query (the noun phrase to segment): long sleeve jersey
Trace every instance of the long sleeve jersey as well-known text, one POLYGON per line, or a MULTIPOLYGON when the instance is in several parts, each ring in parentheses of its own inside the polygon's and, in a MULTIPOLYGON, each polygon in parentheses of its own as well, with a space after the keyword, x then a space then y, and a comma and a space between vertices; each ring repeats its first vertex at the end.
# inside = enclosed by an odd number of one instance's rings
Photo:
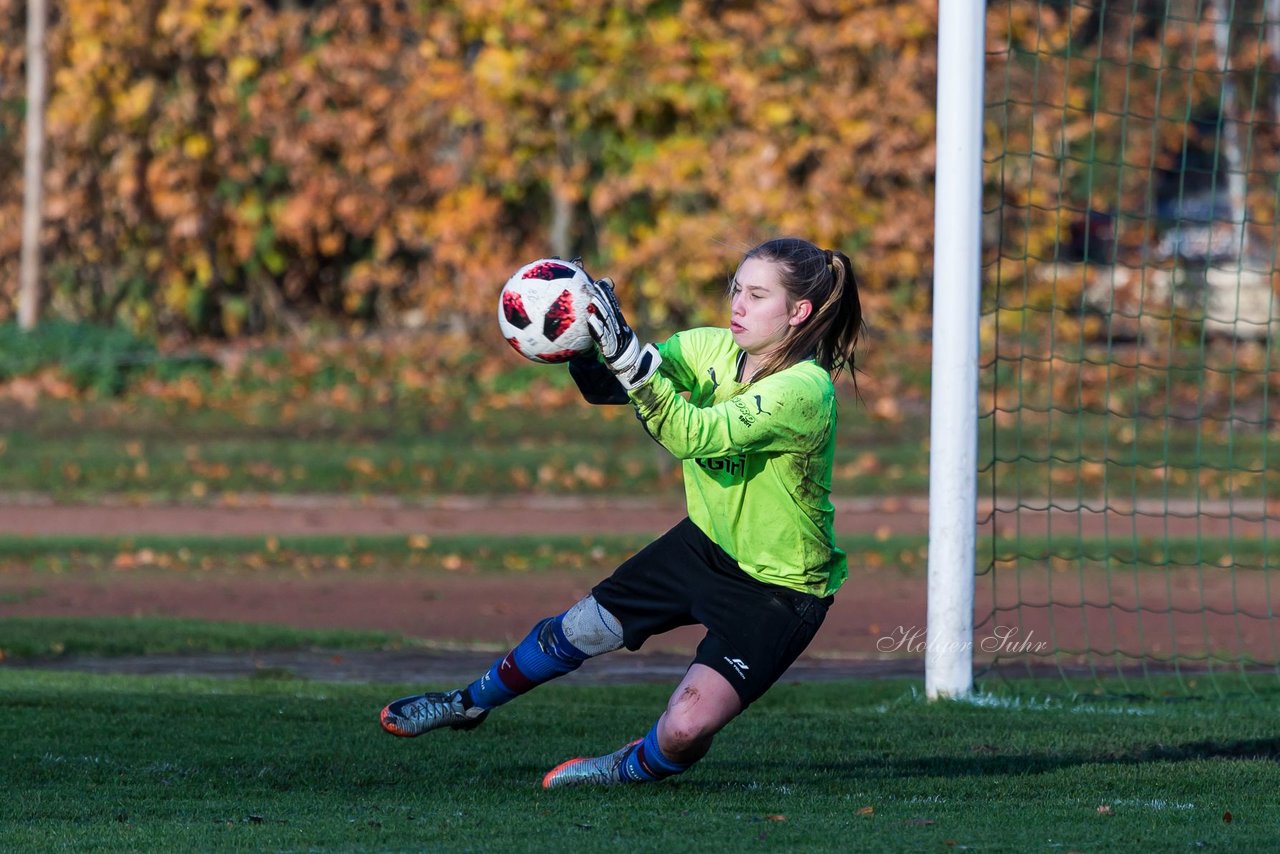
POLYGON ((745 355, 725 328, 702 328, 681 332, 658 346, 664 360, 659 371, 648 383, 630 392, 630 399, 650 435, 682 461, 690 520, 735 559, 746 573, 764 582, 822 596, 833 594, 847 577, 846 555, 834 545, 834 510, 830 498, 837 416, 834 386, 828 372, 809 359, 751 384, 738 381, 745 355))

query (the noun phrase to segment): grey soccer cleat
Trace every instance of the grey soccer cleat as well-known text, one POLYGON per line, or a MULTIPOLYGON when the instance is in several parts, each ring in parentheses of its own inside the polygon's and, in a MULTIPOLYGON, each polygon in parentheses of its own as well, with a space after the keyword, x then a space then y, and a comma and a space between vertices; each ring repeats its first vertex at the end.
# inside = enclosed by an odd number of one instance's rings
POLYGON ((547 789, 573 785, 611 785, 623 782, 618 770, 626 756, 640 742, 637 740, 610 754, 590 758, 578 757, 564 762, 547 772, 542 781, 542 788, 547 789))
POLYGON ((479 726, 488 714, 488 710, 477 708, 466 703, 462 691, 455 690, 447 693, 429 693, 405 697, 392 702, 381 710, 380 719, 383 729, 396 736, 413 737, 437 728, 446 727, 457 730, 468 730, 479 726))

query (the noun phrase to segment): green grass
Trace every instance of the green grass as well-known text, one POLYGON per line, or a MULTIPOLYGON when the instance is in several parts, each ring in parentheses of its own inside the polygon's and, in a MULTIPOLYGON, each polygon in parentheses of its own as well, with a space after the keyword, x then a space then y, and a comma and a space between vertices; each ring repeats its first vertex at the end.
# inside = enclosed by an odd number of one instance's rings
POLYGON ((57 535, 36 537, 0 536, 0 572, 22 570, 53 573, 112 570, 215 573, 310 572, 332 568, 357 572, 446 571, 499 571, 522 572, 557 570, 608 572, 652 539, 643 535, 564 535, 499 537, 482 535, 418 536, 324 536, 302 537, 179 536, 103 537, 57 535))
MULTIPOLYGON (((488 571, 524 572, 557 571, 609 572, 652 539, 639 535, 562 535, 495 537, 485 535, 244 537, 240 536, 159 536, 108 537, 65 535, 30 537, 0 535, 0 571, 33 570, 38 572, 109 571, 115 569, 213 573, 310 572, 333 568, 355 572, 488 571)), ((1267 540, 1235 538, 1080 538, 1066 534, 1056 537, 999 538, 994 545, 988 536, 977 539, 977 566, 986 567, 993 559, 1001 566, 1034 566, 1048 561, 1079 562, 1094 569, 1109 560, 1113 570, 1201 567, 1208 573, 1230 568, 1241 570, 1271 570, 1280 565, 1280 538, 1267 540)), ((926 568, 928 540, 925 535, 872 533, 837 536, 853 570, 893 569, 918 573, 926 568)))
POLYGON ((114 656, 186 653, 224 653, 272 650, 325 649, 361 650, 397 648, 413 644, 402 636, 372 631, 306 630, 270 625, 163 618, 38 618, 6 617, 0 624, 0 653, 4 660, 72 655, 114 656))
MULTIPOLYGON (((222 411, 163 406, 152 401, 48 402, 36 413, 11 412, 0 420, 0 492, 43 493, 61 501, 89 501, 116 493, 147 501, 206 501, 228 493, 381 494, 405 497, 446 494, 638 494, 679 499, 679 465, 644 436, 626 407, 593 408, 577 401, 495 408, 455 400, 452 415, 429 417, 405 401, 390 409, 372 402, 367 411, 306 412, 285 418, 278 409, 222 411)), ((1265 474, 1277 454, 1267 433, 1193 423, 1135 424, 1131 419, 1058 413, 1049 425, 1032 415, 992 436, 989 419, 982 420, 979 441, 984 484, 993 477, 1000 493, 1042 497, 1051 489, 1061 495, 1119 494, 1158 499, 1255 498, 1268 495, 1265 474)), ((832 486, 836 495, 919 495, 927 492, 928 418, 895 423, 877 421, 848 398, 843 404, 832 486)))
POLYGON ((1032 565, 1051 560, 1072 562, 1079 561, 1094 568, 1108 562, 1113 570, 1175 568, 1200 568, 1207 573, 1215 573, 1229 567, 1241 570, 1274 570, 1280 568, 1280 539, 1205 537, 1134 537, 1123 535, 1110 538, 1081 537, 1064 534, 1054 537, 999 538, 993 550, 991 538, 980 538, 977 551, 980 566, 994 558, 1002 564, 1018 563, 1032 565))
MULTIPOLYGON (((52 327, 35 337, 17 335, 0 378, 54 368, 82 392, 64 401, 65 389, 30 406, 0 402, 0 492, 41 493, 62 501, 89 501, 120 494, 142 501, 205 501, 236 493, 440 495, 445 494, 635 494, 678 498, 680 467, 640 432, 628 407, 593 407, 582 402, 565 370, 523 362, 504 350, 444 351, 421 337, 392 342, 332 341, 323 346, 246 349, 224 369, 208 358, 160 356, 151 345, 108 330, 52 327)), ((1047 316, 1037 311, 1034 328, 1011 318, 1001 329, 1003 358, 984 370, 978 444, 983 481, 1004 494, 1179 499, 1265 498, 1276 453, 1264 417, 1274 386, 1270 354, 1251 345, 1202 344, 1198 339, 1135 355, 1060 341, 1053 364, 1019 356, 1041 353, 1047 316)), ((860 403, 848 382, 839 385, 840 416, 833 489, 837 495, 922 495, 927 491, 929 375, 912 330, 880 330, 860 403)))
POLYGON ((596 444, 541 433, 536 440, 520 443, 451 431, 434 435, 390 436, 381 441, 367 438, 284 437, 269 435, 202 437, 183 430, 179 436, 153 438, 141 443, 128 432, 105 432, 69 437, 39 437, 27 432, 10 433, 5 442, 23 451, 6 457, 0 490, 43 493, 65 501, 83 501, 118 492, 150 501, 192 500, 225 493, 374 493, 402 496, 441 493, 494 493, 508 491, 565 491, 596 494, 645 484, 646 491, 660 491, 667 475, 647 438, 637 432, 632 440, 596 444))
POLYGON ((1227 702, 1195 698, 1173 702, 1100 696, 1057 700, 1035 699, 1035 685, 1023 684, 1021 695, 971 704, 926 704, 903 681, 780 685, 723 733, 710 756, 679 780, 643 787, 543 792, 536 784, 545 770, 568 756, 608 751, 646 731, 670 686, 589 687, 565 682, 547 686, 495 714, 476 733, 439 733, 413 741, 390 738, 377 730, 376 711, 388 699, 421 686, 116 677, 0 669, 0 775, 10 796, 0 800, 0 849, 354 851, 423 850, 861 851, 976 850, 1000 851, 1271 850, 1279 827, 1280 749, 1273 709, 1279 693, 1270 679, 1261 697, 1227 702))
MULTIPOLYGON (((88 501, 115 493, 146 501, 207 500, 226 493, 434 495, 515 493, 598 494, 635 493, 679 499, 679 464, 644 435, 628 407, 591 407, 577 399, 496 406, 479 402, 460 389, 457 398, 434 410, 412 399, 345 409, 282 409, 278 397, 260 411, 248 405, 228 410, 141 399, 43 403, 37 411, 0 411, 0 492, 43 493, 61 501, 88 501)), ((889 429, 875 423, 851 399, 844 402, 834 488, 841 494, 877 495, 925 491, 927 455, 922 453, 927 425, 918 422, 889 429)))
MULTIPOLYGON (((487 535, 251 537, 229 536, 160 536, 108 537, 65 535, 26 537, 0 535, 0 571, 75 572, 141 571, 218 573, 305 572, 332 569, 366 572, 498 571, 503 572, 576 571, 606 574, 653 539, 648 535, 562 535, 495 537, 487 535)), ((923 568, 927 541, 922 535, 864 535, 841 537, 839 542, 855 565, 896 566, 907 570, 923 568)))

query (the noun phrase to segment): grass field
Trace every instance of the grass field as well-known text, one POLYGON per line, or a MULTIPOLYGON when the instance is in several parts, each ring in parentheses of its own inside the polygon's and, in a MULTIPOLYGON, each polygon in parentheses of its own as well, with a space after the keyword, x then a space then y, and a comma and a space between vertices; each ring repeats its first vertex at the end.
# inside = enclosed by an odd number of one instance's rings
MULTIPOLYGON (((1062 681, 988 680, 974 702, 928 704, 917 680, 780 685, 727 730, 707 760, 679 779, 648 787, 543 793, 536 784, 546 770, 568 756, 609 751, 644 732, 660 709, 670 685, 592 687, 568 678, 503 709, 476 733, 440 733, 408 742, 380 732, 375 713, 387 700, 427 686, 307 682, 282 669, 265 669, 252 679, 105 676, 0 665, 0 850, 275 850, 282 851, 523 850, 1068 851, 1274 850, 1280 835, 1280 743, 1274 710, 1280 691, 1275 675, 1234 683, 1145 680, 1140 698, 1121 685, 1091 683, 1092 693, 1074 696, 1062 681)), ((233 379, 199 372, 122 398, 88 398, 0 408, 0 493, 37 493, 70 503, 120 495, 140 501, 210 502, 233 492, 418 495, 506 493, 679 495, 677 468, 642 435, 628 409, 597 410, 580 403, 564 376, 526 365, 505 375, 459 370, 399 386, 403 364, 374 376, 335 361, 306 370, 268 358, 233 379)), ((215 578, 337 569, 354 573, 606 571, 646 538, 606 535, 591 537, 94 537, 0 538, 0 571, 31 572, 8 601, 39 597, 61 574, 170 573, 215 578)), ((995 475, 1018 496, 1055 488, 1083 494, 1130 481, 1136 493, 1159 497, 1260 495, 1270 447, 1266 435, 1221 436, 1196 425, 1119 432, 1107 418, 1053 416, 1054 432, 984 432, 981 448, 1000 461, 995 475)), ((398 647, 411 641, 392 635, 178 621, 0 619, 0 657, 398 647)), ((1086 561, 1267 571, 1279 560, 1275 540, 1067 537, 978 542, 979 565, 1025 560, 1073 570, 1086 561)), ((903 394, 901 412, 889 419, 844 402, 834 485, 836 495, 921 495, 927 487, 927 423, 919 394, 903 394)), ((927 540, 886 532, 840 538, 856 566, 923 577, 927 540)), ((923 393, 926 380, 915 376, 906 388, 923 393)))
MULTIPOLYGON (((0 493, 38 493, 63 502, 91 502, 112 494, 143 502, 204 502, 247 493, 415 496, 459 494, 645 495, 680 500, 680 466, 643 435, 626 407, 591 408, 581 403, 558 403, 547 408, 483 409, 432 425, 401 421, 385 422, 386 414, 347 413, 304 423, 248 422, 223 413, 129 409, 110 401, 68 405, 55 402, 15 420, 0 418, 0 493)), ((1267 433, 1222 437, 1185 424, 1135 437, 1108 432, 1123 429, 1059 416, 1054 438, 1032 427, 1003 430, 994 444, 985 421, 979 441, 985 465, 998 461, 982 483, 1007 495, 1041 496, 1046 490, 1088 498, 1110 489, 1135 498, 1174 500, 1266 497, 1269 444, 1267 433)), ((831 486, 836 496, 901 496, 927 493, 928 439, 925 417, 893 425, 875 421, 849 401, 842 417, 831 486)))
POLYGON ((338 630, 301 630, 284 626, 166 618, 89 618, 7 617, 0 625, 0 660, 48 658, 67 655, 110 656, 132 656, 181 653, 217 653, 318 648, 348 650, 372 650, 398 648, 413 644, 411 639, 385 632, 338 630))
MULTIPOLYGON (((304 572, 329 567, 363 571, 446 571, 467 570, 527 572, 551 569, 607 572, 649 542, 650 536, 605 534, 575 535, 516 535, 498 538, 486 535, 404 536, 395 535, 263 537, 138 535, 117 537, 84 535, 24 536, 0 535, 0 571, 18 569, 55 572, 153 569, 158 571, 244 573, 279 570, 304 572)), ((977 565, 992 561, 1111 561, 1117 566, 1197 566, 1272 571, 1280 562, 1280 540, 1219 537, 1108 538, 1061 535, 1056 537, 976 538, 977 565)), ((924 571, 928 540, 924 535, 882 533, 838 535, 837 544, 847 552, 852 567, 893 567, 904 572, 924 571)))
MULTIPOLYGON (((245 413, 163 406, 155 401, 89 401, 73 404, 52 401, 35 412, 0 413, 0 492, 36 492, 64 500, 91 500, 106 494, 125 494, 147 500, 197 500, 224 493, 374 493, 400 496, 505 492, 607 494, 623 490, 651 494, 678 493, 678 464, 645 437, 628 407, 590 407, 580 401, 556 400, 543 406, 525 405, 491 409, 479 405, 428 421, 422 404, 410 401, 358 411, 303 412, 291 420, 269 411, 257 417, 245 413)), ((927 481, 923 426, 918 422, 891 430, 851 413, 841 423, 841 443, 836 462, 837 493, 870 495, 923 492, 927 481)))
POLYGON ((1020 683, 1018 694, 986 696, 981 702, 929 704, 919 698, 916 685, 894 681, 779 686, 725 731, 710 757, 677 781, 642 787, 544 792, 537 785, 543 772, 568 756, 608 751, 643 733, 664 701, 668 686, 585 687, 566 682, 545 687, 498 712, 476 733, 438 733, 413 741, 389 738, 376 727, 376 711, 386 700, 422 686, 94 676, 0 669, 0 771, 8 797, 0 801, 0 849, 193 850, 672 850, 993 851, 1269 850, 1280 832, 1280 741, 1274 730, 1275 686, 1240 702, 1187 698, 1170 701, 1103 696, 1037 700, 1035 683, 1020 683))
MULTIPOLYGON (((457 493, 678 494, 679 468, 639 432, 628 407, 593 407, 583 403, 565 371, 506 359, 417 366, 403 354, 368 352, 293 355, 269 351, 251 355, 239 372, 204 368, 130 388, 119 397, 92 394, 42 400, 39 407, 0 403, 0 492, 38 492, 65 501, 88 501, 113 493, 149 501, 202 501, 230 493, 375 493, 402 496, 457 493)), ((1272 441, 1254 410, 1267 399, 1234 398, 1229 412, 1178 409, 1171 417, 1164 380, 1152 387, 1116 385, 1114 406, 1069 408, 1037 398, 1045 389, 1032 382, 1018 408, 985 413, 979 421, 981 466, 1005 494, 1081 489, 1086 496, 1112 489, 1162 499, 1265 497, 1272 441)), ((849 384, 839 386, 840 420, 832 489, 838 495, 921 495, 928 489, 928 374, 905 363, 868 384, 861 402, 849 384)), ((1193 347, 1173 361, 1202 366, 1194 370, 1153 368, 1156 378, 1173 377, 1182 399, 1199 388, 1205 355, 1193 347)), ((905 344, 895 339, 879 345, 892 350, 905 344)))

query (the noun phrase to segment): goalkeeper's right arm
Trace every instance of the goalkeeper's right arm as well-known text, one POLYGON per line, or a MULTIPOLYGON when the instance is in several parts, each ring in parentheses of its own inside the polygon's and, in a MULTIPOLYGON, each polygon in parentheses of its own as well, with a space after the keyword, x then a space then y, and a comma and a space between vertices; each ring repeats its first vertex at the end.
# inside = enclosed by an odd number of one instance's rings
POLYGON ((597 349, 592 348, 588 353, 572 357, 569 361, 570 373, 586 401, 595 405, 618 405, 631 403, 626 389, 611 370, 600 360, 597 349))

